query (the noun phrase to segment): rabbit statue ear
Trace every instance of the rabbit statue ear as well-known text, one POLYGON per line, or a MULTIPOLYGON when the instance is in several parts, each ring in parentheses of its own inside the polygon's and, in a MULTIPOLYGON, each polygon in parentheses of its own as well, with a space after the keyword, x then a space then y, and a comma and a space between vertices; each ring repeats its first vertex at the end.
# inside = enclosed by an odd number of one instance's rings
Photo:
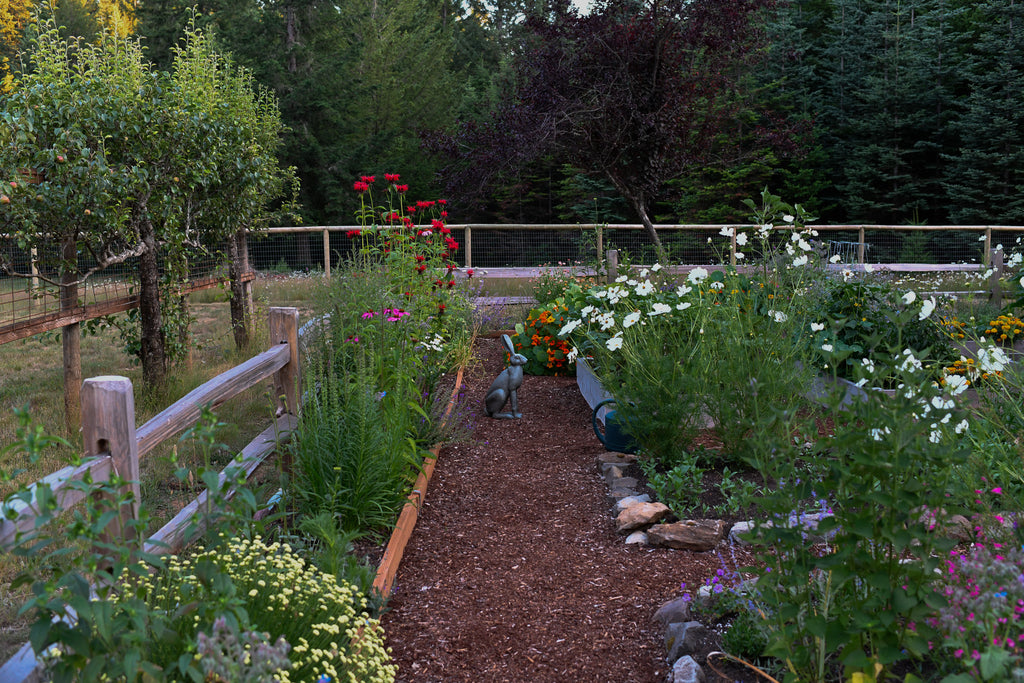
POLYGON ((502 337, 503 342, 508 350, 510 354, 515 354, 514 346, 508 334, 503 334, 502 337))

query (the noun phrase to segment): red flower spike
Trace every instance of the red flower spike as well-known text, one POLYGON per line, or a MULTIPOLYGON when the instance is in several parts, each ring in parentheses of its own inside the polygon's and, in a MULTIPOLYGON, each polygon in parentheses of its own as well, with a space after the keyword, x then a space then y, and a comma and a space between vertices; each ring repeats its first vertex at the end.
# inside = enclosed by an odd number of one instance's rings
POLYGON ((406 211, 409 213, 415 213, 416 209, 416 207, 412 206, 408 207, 407 206, 406 211))
POLYGON ((426 266, 421 264, 422 265, 417 266, 416 268, 417 272, 422 273, 426 270, 426 266))
POLYGON ((439 313, 443 314, 446 308, 446 304, 442 303, 438 305, 439 313))
POLYGON ((454 287, 456 281, 452 280, 447 283, 447 287, 450 289, 454 287))
POLYGON ((437 202, 437 204, 442 205, 446 205, 446 203, 447 203, 445 199, 438 199, 437 202))
POLYGON ((402 185, 396 185, 396 190, 401 194, 408 192, 408 187, 407 183, 402 185))
POLYGON ((358 238, 361 234, 362 233, 358 230, 351 230, 346 232, 346 236, 351 239, 353 239, 358 238))
POLYGON ((361 193, 365 192, 369 190, 369 186, 366 182, 360 181, 356 181, 353 185, 354 190, 361 193))
POLYGON ((385 173, 385 180, 388 182, 398 182, 400 178, 400 174, 389 174, 385 173))
POLYGON ((417 262, 423 262, 425 259, 426 258, 422 255, 417 255, 416 254, 415 259, 417 262))
POLYGON ((468 278, 472 278, 474 273, 474 270, 472 269, 468 269, 467 272, 467 276, 468 278))
POLYGON ((444 228, 445 227, 443 221, 441 221, 437 219, 433 219, 431 222, 432 228, 440 230, 444 228))
POLYGON ((361 176, 361 181, 364 183, 371 184, 375 182, 375 176, 361 176))
POLYGON ((448 214, 447 211, 442 211, 439 215, 443 218, 447 218, 448 214))

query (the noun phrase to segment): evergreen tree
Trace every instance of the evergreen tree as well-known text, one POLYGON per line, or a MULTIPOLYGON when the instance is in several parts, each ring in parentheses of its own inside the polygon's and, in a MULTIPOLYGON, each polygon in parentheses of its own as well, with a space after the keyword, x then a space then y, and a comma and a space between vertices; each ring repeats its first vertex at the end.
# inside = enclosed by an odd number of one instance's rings
POLYGON ((954 126, 962 141, 959 150, 947 156, 945 184, 954 207, 950 217, 960 224, 1024 224, 1024 111, 1021 107, 1021 96, 1024 91, 1024 3, 1019 0, 986 0, 977 7, 972 17, 975 30, 971 55, 966 61, 964 71, 968 95, 957 105, 954 126))

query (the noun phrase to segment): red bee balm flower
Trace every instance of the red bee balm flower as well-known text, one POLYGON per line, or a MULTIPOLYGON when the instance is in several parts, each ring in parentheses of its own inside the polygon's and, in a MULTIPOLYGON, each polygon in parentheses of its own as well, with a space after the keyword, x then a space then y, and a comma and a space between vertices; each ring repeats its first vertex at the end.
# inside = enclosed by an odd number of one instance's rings
POLYGON ((469 278, 472 278, 474 273, 474 271, 473 269, 469 269, 466 271, 468 279, 469 278))
POLYGON ((416 254, 415 259, 417 262, 423 262, 425 259, 426 258, 422 255, 417 255, 416 254))
POLYGON ((365 192, 369 190, 369 186, 366 182, 360 181, 356 181, 353 186, 355 191, 360 192, 360 193, 365 192))
POLYGON ((361 181, 365 183, 371 184, 375 182, 375 176, 361 176, 361 181))
POLYGON ((442 303, 438 305, 439 313, 439 314, 443 314, 446 308, 446 304, 442 303))
POLYGON ((396 185, 396 188, 397 192, 404 194, 404 193, 408 192, 408 187, 407 183, 402 185, 396 185))
POLYGON ((400 178, 400 174, 389 174, 385 173, 385 180, 388 182, 398 182, 400 178))

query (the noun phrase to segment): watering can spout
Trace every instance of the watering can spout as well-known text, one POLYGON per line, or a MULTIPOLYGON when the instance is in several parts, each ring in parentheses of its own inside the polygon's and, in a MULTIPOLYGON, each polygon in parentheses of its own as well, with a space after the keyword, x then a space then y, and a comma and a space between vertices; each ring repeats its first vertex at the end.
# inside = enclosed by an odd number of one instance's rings
POLYGON ((616 403, 615 399, 605 399, 597 404, 594 408, 592 418, 593 429, 597 437, 608 451, 633 454, 638 452, 638 447, 632 436, 627 433, 623 427, 623 423, 618 417, 616 411, 610 410, 604 416, 604 434, 598 427, 598 410, 606 404, 616 403))

